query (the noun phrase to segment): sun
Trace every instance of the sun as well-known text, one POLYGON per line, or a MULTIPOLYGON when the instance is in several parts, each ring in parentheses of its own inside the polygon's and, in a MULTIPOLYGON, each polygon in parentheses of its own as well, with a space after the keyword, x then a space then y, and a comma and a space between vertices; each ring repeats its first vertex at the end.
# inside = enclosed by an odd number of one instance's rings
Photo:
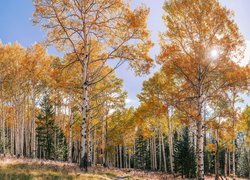
POLYGON ((219 57, 219 50, 217 49, 213 49, 210 51, 210 55, 212 59, 215 59, 219 57))
POLYGON ((220 60, 218 59, 222 56, 223 50, 220 46, 213 46, 209 48, 207 52, 207 55, 208 59, 213 60, 211 61, 220 60))

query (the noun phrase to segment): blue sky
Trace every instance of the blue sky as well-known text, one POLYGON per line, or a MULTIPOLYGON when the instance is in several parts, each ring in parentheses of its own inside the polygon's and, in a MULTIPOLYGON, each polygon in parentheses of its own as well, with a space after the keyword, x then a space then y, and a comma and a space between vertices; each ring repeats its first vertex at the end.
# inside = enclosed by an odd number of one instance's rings
MULTIPOLYGON (((32 4, 32 0, 0 0, 0 38, 3 43, 12 43, 17 41, 24 46, 29 46, 36 42, 42 41, 45 37, 45 33, 41 30, 39 26, 34 26, 31 21, 32 13, 34 9, 32 4)), ((150 53, 153 59, 159 52, 159 46, 157 45, 158 35, 160 31, 164 31, 164 27, 162 21, 162 14, 163 12, 162 7, 164 0, 133 0, 132 6, 135 7, 143 3, 150 8, 150 14, 148 24, 148 26, 151 31, 153 40, 156 44, 150 53)), ((244 36, 247 41, 248 46, 247 51, 247 59, 250 59, 250 0, 220 0, 221 3, 231 9, 235 12, 235 20, 237 23, 241 32, 244 36)), ((124 88, 128 93, 127 106, 138 106, 139 103, 136 96, 141 90, 143 80, 148 79, 148 76, 142 77, 135 77, 133 72, 125 65, 117 71, 117 75, 124 80, 124 88)), ((57 54, 54 48, 50 48, 49 53, 52 54, 57 54)), ((152 69, 151 74, 156 71, 156 69, 152 69)))

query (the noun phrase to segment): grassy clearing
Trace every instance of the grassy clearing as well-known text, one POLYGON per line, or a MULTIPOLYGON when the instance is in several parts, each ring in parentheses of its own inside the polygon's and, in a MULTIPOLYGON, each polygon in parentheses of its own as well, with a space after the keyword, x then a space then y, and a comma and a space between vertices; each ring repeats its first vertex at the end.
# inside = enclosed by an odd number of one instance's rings
POLYGON ((13 159, 5 158, 0 160, 0 179, 3 180, 26 180, 35 179, 40 180, 45 179, 52 180, 63 179, 68 180, 79 179, 102 180, 113 179, 111 178, 117 177, 116 174, 99 172, 101 173, 90 170, 90 172, 86 173, 81 172, 78 167, 74 164, 70 164, 66 163, 51 161, 32 160, 26 159, 13 159))
POLYGON ((121 170, 116 168, 107 168, 99 167, 89 168, 89 171, 86 173, 80 171, 77 164, 72 164, 61 162, 54 161, 26 159, 20 158, 19 159, 13 158, 8 158, 0 158, 0 180, 43 180, 43 179, 50 180, 82 180, 111 180, 109 179, 118 180, 122 179, 125 180, 137 180, 148 179, 152 180, 163 179, 169 179, 167 175, 162 173, 151 172, 139 171, 125 169, 121 170))
MULTIPOLYGON (((107 168, 99 167, 89 168, 89 173, 81 172, 77 164, 73 164, 61 162, 54 161, 26 159, 20 158, 21 159, 11 158, 0 158, 0 180, 61 180, 120 180, 161 180, 182 179, 181 177, 175 178, 165 173, 157 172, 152 172, 136 170, 123 169, 123 170, 115 168, 107 168)), ((212 176, 204 178, 207 180, 212 180, 215 178, 212 176)))

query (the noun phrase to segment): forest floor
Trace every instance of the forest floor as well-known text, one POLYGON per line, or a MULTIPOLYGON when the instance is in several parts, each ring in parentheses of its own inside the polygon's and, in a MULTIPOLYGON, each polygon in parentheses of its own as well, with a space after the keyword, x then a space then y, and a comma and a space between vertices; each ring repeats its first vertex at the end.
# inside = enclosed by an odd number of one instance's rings
POLYGON ((152 180, 163 179, 172 179, 170 175, 154 172, 148 172, 136 170, 131 170, 125 169, 121 170, 116 168, 109 168, 97 167, 89 168, 88 172, 81 172, 77 164, 61 162, 48 160, 43 160, 22 158, 4 157, 0 157, 0 180, 31 180, 29 179, 41 180, 45 179, 52 180, 62 180, 66 179, 73 180, 77 179, 82 180, 127 180, 137 180, 148 179, 152 180))
MULTIPOLYGON (((180 178, 174 178, 170 175, 165 174, 167 173, 153 172, 135 170, 111 168, 96 167, 90 168, 88 172, 82 172, 76 164, 55 161, 45 160, 38 160, 22 158, 14 158, 0 157, 0 180, 44 180, 42 179, 51 180, 65 180, 63 179, 72 180, 107 180, 161 180, 182 179, 180 178)), ((206 177, 207 180, 214 179, 214 177, 206 177)))

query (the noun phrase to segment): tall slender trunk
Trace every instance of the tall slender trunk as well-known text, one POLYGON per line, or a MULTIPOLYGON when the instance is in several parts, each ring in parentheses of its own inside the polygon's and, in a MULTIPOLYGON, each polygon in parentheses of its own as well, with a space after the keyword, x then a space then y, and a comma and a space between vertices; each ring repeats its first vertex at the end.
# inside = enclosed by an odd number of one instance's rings
POLYGON ((197 163, 198 176, 198 180, 203 180, 204 178, 204 148, 203 150, 204 146, 204 140, 202 124, 202 120, 200 118, 200 121, 197 121, 197 140, 196 145, 197 145, 196 149, 197 163))
MULTIPOLYGON (((234 112, 233 113, 233 129, 234 135, 236 135, 236 131, 235 133, 236 127, 235 129, 236 123, 236 112, 235 107, 237 94, 234 90, 232 96, 233 97, 232 102, 232 108, 234 112)), ((236 147, 235 149, 236 145, 236 139, 234 139, 233 142, 233 147, 232 158, 232 162, 233 168, 232 166, 233 179, 235 180, 236 176, 236 164, 235 155, 236 147)))
POLYGON ((21 133, 20 138, 21 138, 20 143, 20 147, 21 153, 20 151, 20 156, 23 157, 24 153, 24 135, 25 129, 24 125, 25 113, 25 102, 22 106, 22 110, 21 123, 21 133))
MULTIPOLYGON (((197 101, 197 119, 195 119, 196 121, 196 146, 197 170, 197 179, 200 180, 204 180, 204 129, 203 129, 205 114, 203 119, 202 113, 203 115, 203 104, 204 102, 202 100, 201 85, 199 88, 199 92, 198 97, 199 97, 197 101)), ((198 77, 199 81, 201 79, 201 75, 200 66, 199 68, 198 77)))
POLYGON ((164 172, 167 172, 166 157, 165 150, 164 138, 162 134, 161 135, 162 139, 161 137, 162 147, 163 158, 164 172))
POLYGON ((10 127, 8 127, 7 123, 6 125, 6 142, 5 142, 8 146, 6 148, 6 152, 10 153, 10 146, 9 145, 11 144, 10 139, 11 139, 10 136, 10 127))
MULTIPOLYGON (((131 168, 131 156, 130 153, 128 153, 128 168, 130 169, 131 168)), ((250 152, 250 151, 249 151, 250 152)), ((250 153, 249 153, 250 154, 250 153)))
POLYGON ((15 142, 15 155, 20 156, 21 149, 20 148, 20 128, 19 124, 20 118, 20 110, 19 101, 16 101, 16 105, 14 106, 16 106, 15 111, 16 115, 15 120, 15 136, 14 134, 15 142))
POLYGON ((1 90, 0 88, 1 95, 0 95, 1 111, 1 117, 0 115, 2 122, 1 120, 2 131, 1 135, 2 141, 3 151, 4 155, 6 150, 5 149, 5 118, 4 109, 3 94, 3 84, 1 84, 1 90))
POLYGON ((92 151, 92 135, 91 131, 92 127, 92 124, 91 119, 92 121, 91 115, 91 111, 89 115, 90 118, 88 118, 87 129, 87 150, 88 158, 88 162, 90 162, 89 164, 91 167, 92 159, 91 155, 92 151))
POLYGON ((12 155, 14 155, 14 145, 15 147, 14 142, 14 135, 15 127, 12 127, 10 130, 10 139, 11 143, 10 141, 11 147, 10 146, 11 154, 12 155))
POLYGON ((157 158, 156 145, 156 136, 153 136, 153 150, 154 164, 154 170, 157 170, 157 158))
POLYGON ((116 167, 119 168, 119 146, 120 145, 116 146, 116 167))
POLYGON ((127 148, 128 147, 124 146, 124 167, 127 168, 127 160, 128 162, 127 153, 127 148))
POLYGON ((159 169, 161 172, 162 168, 162 154, 161 141, 161 133, 159 130, 158 137, 158 143, 159 149, 158 147, 159 151, 159 169))
MULTIPOLYGON (((3 152, 5 155, 6 149, 6 141, 5 126, 5 116, 2 108, 2 140, 3 152)), ((2 107, 3 109, 3 106, 2 107)))
POLYGON ((216 128, 215 133, 216 139, 216 143, 215 158, 215 179, 218 180, 219 180, 219 152, 218 147, 219 149, 218 144, 218 131, 216 128))
MULTIPOLYGON (((136 152, 136 137, 134 140, 133 153, 135 156, 136 152)), ((133 168, 136 168, 137 166, 135 158, 133 160, 133 168)))
POLYGON ((233 146, 232 159, 232 163, 233 167, 232 171, 233 175, 233 179, 237 178, 236 177, 236 167, 235 154, 235 140, 233 140, 233 146))
MULTIPOLYGON (((105 121, 105 148, 104 148, 105 162, 106 166, 110 166, 108 164, 109 161, 108 160, 108 151, 106 149, 108 145, 108 119, 106 118, 105 121)), ((108 114, 108 110, 106 113, 106 117, 109 115, 108 114)))
POLYGON ((106 166, 105 157, 105 118, 103 115, 101 118, 102 123, 101 140, 102 143, 101 148, 102 158, 102 162, 103 166, 106 166))
POLYGON ((174 159, 173 144, 173 134, 172 125, 171 118, 172 108, 170 107, 167 112, 168 128, 168 136, 169 150, 170 166, 171 174, 174 174, 174 159))
POLYGON ((83 61, 83 66, 82 70, 83 70, 82 74, 83 90, 82 109, 83 119, 81 129, 81 147, 82 155, 81 153, 82 161, 82 162, 84 165, 85 170, 87 171, 88 156, 87 153, 87 121, 88 115, 87 117, 88 105, 88 89, 87 72, 87 62, 86 57, 84 63, 83 61))
POLYGON ((72 131, 73 117, 73 113, 72 109, 70 109, 70 113, 69 124, 69 137, 68 152, 68 162, 71 163, 72 163, 72 131))
POLYGON ((119 165, 120 163, 120 168, 122 168, 122 147, 123 146, 119 145, 119 158, 120 162, 119 165))
POLYGON ((32 152, 31 154, 32 158, 36 158, 36 136, 35 121, 36 118, 35 117, 35 92, 34 87, 32 87, 31 98, 31 122, 32 120, 31 125, 31 152, 32 152))
POLYGON ((26 154, 26 156, 29 156, 30 158, 30 123, 28 124, 26 124, 25 139, 26 154))
POLYGON ((153 154, 153 149, 152 138, 151 138, 148 140, 149 142, 148 141, 150 149, 150 154, 151 166, 151 170, 155 169, 154 168, 153 154))
POLYGON ((94 132, 93 145, 93 164, 95 167, 96 163, 96 125, 94 128, 94 132))

